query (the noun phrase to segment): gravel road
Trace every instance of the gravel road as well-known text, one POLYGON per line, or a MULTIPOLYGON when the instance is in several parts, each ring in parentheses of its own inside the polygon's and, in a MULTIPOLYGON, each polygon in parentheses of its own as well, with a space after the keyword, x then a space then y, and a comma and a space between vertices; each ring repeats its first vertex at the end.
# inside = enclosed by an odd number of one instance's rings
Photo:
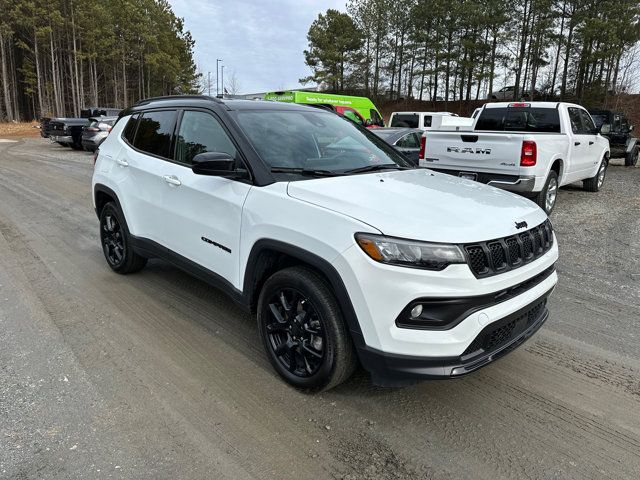
POLYGON ((109 271, 98 242, 98 223, 90 202, 91 154, 65 149, 40 138, 0 143, 0 478, 15 479, 391 479, 638 479, 640 469, 640 168, 610 167, 604 190, 596 195, 571 187, 561 190, 553 220, 562 253, 558 266, 560 282, 550 302, 551 318, 532 340, 504 359, 468 377, 453 381, 426 382, 404 389, 374 388, 363 372, 333 391, 313 396, 298 393, 277 379, 263 353, 254 321, 218 291, 162 262, 152 261, 141 273, 123 277, 109 271))

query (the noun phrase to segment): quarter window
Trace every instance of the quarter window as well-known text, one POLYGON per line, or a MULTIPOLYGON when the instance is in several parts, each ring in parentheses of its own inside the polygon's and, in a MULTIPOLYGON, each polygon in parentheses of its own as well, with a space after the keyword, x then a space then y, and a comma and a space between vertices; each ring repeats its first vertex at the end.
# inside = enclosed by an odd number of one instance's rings
POLYGON ((227 153, 234 159, 236 155, 236 148, 217 119, 208 113, 196 111, 185 111, 181 121, 177 139, 176 152, 176 160, 182 163, 191 164, 194 157, 200 153, 211 152, 227 153))
POLYGON ((431 127, 432 125, 432 116, 428 115, 425 115, 423 121, 423 126, 426 127, 431 127))
POLYGON ((137 124, 138 122, 139 114, 133 114, 129 119, 124 129, 123 134, 124 138, 131 144, 133 144, 136 131, 137 124))
POLYGON ((162 157, 167 158, 171 158, 171 147, 177 112, 173 110, 159 111, 145 112, 140 119, 138 127, 133 145, 138 149, 145 152, 162 157))

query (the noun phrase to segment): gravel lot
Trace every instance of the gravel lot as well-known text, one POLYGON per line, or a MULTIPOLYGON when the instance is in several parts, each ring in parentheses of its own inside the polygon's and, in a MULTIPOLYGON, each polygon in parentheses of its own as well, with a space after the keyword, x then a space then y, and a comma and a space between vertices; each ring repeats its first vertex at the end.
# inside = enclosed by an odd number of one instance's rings
POLYGON ((508 357, 468 377, 453 381, 426 382, 406 389, 374 388, 363 372, 335 390, 317 396, 302 395, 279 381, 262 352, 254 322, 218 291, 161 262, 153 261, 139 274, 123 277, 112 273, 104 261, 98 239, 98 223, 90 202, 91 154, 69 150, 42 139, 27 139, 12 143, 0 141, 0 478, 17 479, 350 479, 638 479, 640 467, 640 168, 610 167, 604 190, 596 195, 571 187, 561 190, 553 220, 560 243, 559 284, 550 302, 552 317, 531 341, 508 357))

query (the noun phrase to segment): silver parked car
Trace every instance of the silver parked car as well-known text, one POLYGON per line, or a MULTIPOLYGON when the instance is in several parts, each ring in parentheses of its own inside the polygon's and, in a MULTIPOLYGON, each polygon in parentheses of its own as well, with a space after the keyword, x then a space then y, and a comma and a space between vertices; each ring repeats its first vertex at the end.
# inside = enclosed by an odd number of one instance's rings
POLYGON ((111 117, 102 116, 98 117, 89 118, 89 124, 83 128, 82 135, 82 145, 85 150, 90 151, 95 151, 104 140, 105 140, 118 117, 111 117))

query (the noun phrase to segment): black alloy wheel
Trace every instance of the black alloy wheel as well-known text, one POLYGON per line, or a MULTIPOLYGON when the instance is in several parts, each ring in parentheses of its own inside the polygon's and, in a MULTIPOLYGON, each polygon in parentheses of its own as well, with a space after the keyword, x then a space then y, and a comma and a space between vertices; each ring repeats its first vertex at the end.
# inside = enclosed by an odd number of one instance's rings
POLYGON ((308 267, 300 265, 279 270, 269 277, 261 289, 257 307, 258 328, 270 362, 281 377, 292 386, 307 392, 330 389, 346 380, 354 371, 358 364, 356 353, 340 307, 332 290, 325 278, 316 271, 308 267))
POLYGON ((297 289, 289 288, 281 288, 270 297, 268 306, 270 317, 265 326, 268 342, 274 354, 283 367, 296 376, 303 378, 312 376, 317 373, 325 357, 326 334, 318 313, 310 299, 297 289))
POLYGON ((117 218, 113 212, 107 212, 104 216, 101 225, 101 239, 105 257, 110 265, 116 267, 120 265, 124 260, 125 248, 123 233, 122 229, 117 218))
POLYGON ((131 243, 130 236, 127 225, 121 212, 114 202, 108 202, 102 209, 100 213, 100 237, 104 255, 110 268, 116 272, 124 274, 136 272, 142 269, 147 264, 147 259, 138 254, 130 247, 131 243))

